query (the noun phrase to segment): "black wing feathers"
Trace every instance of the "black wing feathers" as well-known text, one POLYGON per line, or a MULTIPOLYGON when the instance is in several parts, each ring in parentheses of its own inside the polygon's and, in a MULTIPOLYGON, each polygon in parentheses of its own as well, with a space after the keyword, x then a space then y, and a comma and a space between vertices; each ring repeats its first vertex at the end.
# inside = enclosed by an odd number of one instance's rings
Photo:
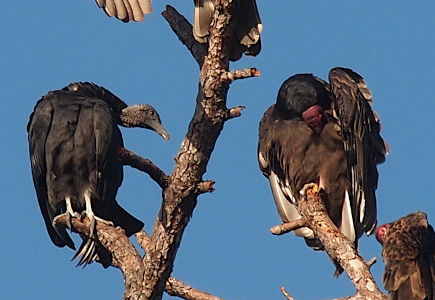
POLYGON ((350 69, 340 68, 335 68, 330 71, 329 78, 331 86, 331 91, 335 99, 332 103, 333 109, 339 122, 340 127, 349 168, 349 175, 351 179, 353 204, 352 211, 357 224, 361 223, 361 228, 357 228, 357 236, 360 236, 363 231, 370 234, 376 226, 376 202, 375 191, 377 187, 378 176, 377 165, 384 162, 387 151, 387 146, 380 135, 381 128, 377 115, 372 111, 371 107, 372 97, 362 77, 350 69), (365 214, 360 217, 360 213, 365 214))
POLYGON ((52 222, 53 218, 60 212, 53 211, 49 204, 47 190, 47 181, 46 183, 47 172, 45 154, 45 143, 50 130, 53 116, 53 108, 50 101, 43 98, 37 102, 34 112, 31 115, 27 127, 29 143, 29 148, 33 180, 35 188, 37 194, 38 202, 47 230, 52 241, 56 246, 61 247, 67 246, 73 249, 75 249, 73 242, 64 228, 53 227, 52 222))

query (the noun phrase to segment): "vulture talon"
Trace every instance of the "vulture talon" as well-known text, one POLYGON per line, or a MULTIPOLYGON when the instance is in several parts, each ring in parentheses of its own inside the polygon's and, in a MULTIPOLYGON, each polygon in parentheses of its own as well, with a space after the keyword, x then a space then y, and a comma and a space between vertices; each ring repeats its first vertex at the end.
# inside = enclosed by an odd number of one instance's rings
POLYGON ((307 183, 309 184, 305 184, 304 186, 300 191, 300 195, 302 195, 306 200, 307 198, 307 191, 311 189, 313 193, 318 193, 319 191, 319 186, 315 183, 307 183))

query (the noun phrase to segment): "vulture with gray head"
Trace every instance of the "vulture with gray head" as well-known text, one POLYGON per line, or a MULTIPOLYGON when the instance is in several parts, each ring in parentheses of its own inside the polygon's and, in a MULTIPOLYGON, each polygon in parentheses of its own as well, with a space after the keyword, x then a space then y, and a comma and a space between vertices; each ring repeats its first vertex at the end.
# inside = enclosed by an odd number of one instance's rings
POLYGON ((170 138, 163 127, 158 114, 151 106, 143 104, 128 107, 125 103, 106 89, 90 83, 74 83, 60 90, 49 92, 38 101, 31 116, 27 127, 32 174, 38 200, 48 233, 53 243, 59 247, 67 246, 75 250, 74 243, 64 228, 54 226, 53 221, 62 214, 67 217, 69 228, 71 218, 87 216, 91 221, 90 237, 82 236, 83 242, 75 257, 82 256, 78 265, 91 263, 98 255, 98 259, 106 268, 111 262, 110 254, 94 240, 96 219, 124 228, 128 237, 142 229, 143 223, 124 210, 116 201, 117 191, 123 180, 123 168, 117 154, 123 144, 122 135, 117 125, 128 127, 140 127, 154 130, 166 140, 170 138))
POLYGON ((394 300, 433 300, 435 293, 435 234, 432 226, 428 223, 426 214, 422 212, 415 212, 399 219, 397 221, 379 226, 376 232, 376 237, 383 247, 382 256, 386 265, 383 277, 383 283, 385 288, 389 293, 389 299, 394 300))
MULTIPOLYGON (((240 0, 235 3, 236 7, 233 17, 236 19, 234 38, 232 42, 232 47, 230 51, 230 60, 235 61, 239 60, 243 54, 254 56, 258 55, 261 49, 261 44, 260 35, 262 30, 262 26, 259 14, 257 9, 256 0, 240 0)), ((194 0, 195 5, 193 33, 196 40, 201 43, 207 42, 207 40, 214 10, 214 0, 194 0)))
MULTIPOLYGON (((269 179, 276 206, 283 222, 290 222, 301 218, 294 204, 297 202, 301 189, 308 183, 316 183, 323 191, 321 195, 329 215, 338 228, 356 246, 358 238, 365 232, 370 235, 376 226, 377 216, 375 191, 377 187, 378 177, 377 165, 384 162, 388 147, 380 135, 381 127, 377 116, 371 108, 372 96, 361 76, 349 69, 335 68, 329 72, 329 84, 311 74, 300 74, 292 76, 283 83, 279 91, 276 103, 266 111, 260 123, 259 130, 258 161, 261 171, 269 179)), ((322 245, 309 228, 304 227, 293 231, 296 235, 304 237, 309 246, 317 250, 322 250, 322 245)))
POLYGON ((103 9, 108 16, 112 17, 114 16, 122 21, 126 23, 132 21, 140 22, 144 20, 144 15, 152 13, 151 0, 95 0, 98 6, 103 9))

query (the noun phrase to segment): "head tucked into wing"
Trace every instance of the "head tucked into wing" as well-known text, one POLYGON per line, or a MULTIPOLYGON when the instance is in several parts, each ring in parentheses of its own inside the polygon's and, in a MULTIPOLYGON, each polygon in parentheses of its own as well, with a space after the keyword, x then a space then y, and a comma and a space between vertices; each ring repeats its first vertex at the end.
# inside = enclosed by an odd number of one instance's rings
MULTIPOLYGON (((324 191, 324 202, 330 216, 342 233, 355 243, 363 232, 371 233, 376 225, 376 199, 375 194, 378 178, 377 164, 382 163, 388 150, 387 146, 380 135, 380 124, 377 116, 371 108, 371 95, 361 76, 349 69, 335 68, 330 71, 330 84, 310 74, 297 74, 284 81, 279 91, 276 103, 267 110, 260 123, 258 152, 260 168, 265 176, 269 179, 278 212, 283 222, 290 222, 300 217, 296 209, 293 205, 299 196, 299 192, 306 183, 317 183, 324 191)), ((305 228, 294 231, 296 235, 305 237, 308 244, 317 250, 322 248, 310 229, 305 228)))

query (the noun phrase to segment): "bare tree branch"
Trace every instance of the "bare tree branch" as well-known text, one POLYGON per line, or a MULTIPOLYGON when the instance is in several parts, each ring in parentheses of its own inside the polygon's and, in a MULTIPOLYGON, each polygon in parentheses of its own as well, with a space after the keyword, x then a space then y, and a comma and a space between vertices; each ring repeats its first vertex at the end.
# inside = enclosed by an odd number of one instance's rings
POLYGON ((133 152, 124 148, 120 148, 118 152, 119 159, 120 159, 123 165, 128 165, 141 171, 146 173, 163 189, 167 187, 169 177, 159 168, 148 159, 143 158, 137 155, 133 152))
POLYGON ((331 259, 339 264, 347 274, 356 288, 357 292, 355 296, 340 299, 363 299, 367 300, 374 299, 387 299, 387 296, 380 291, 370 271, 368 266, 363 259, 352 246, 349 240, 341 233, 330 219, 319 193, 310 188, 306 188, 306 197, 300 197, 298 204, 298 209, 303 218, 306 218, 308 227, 311 228, 322 243, 331 259))
POLYGON ((257 77, 260 75, 260 71, 258 69, 254 68, 244 68, 246 69, 237 70, 233 70, 228 72, 222 73, 221 78, 222 81, 225 81, 232 82, 236 80, 248 78, 253 77, 257 77))
MULTIPOLYGON (((124 277, 125 288, 124 295, 124 299, 133 299, 135 294, 139 294, 142 289, 145 268, 142 262, 142 258, 131 242, 125 234, 124 230, 119 227, 115 228, 107 225, 101 222, 97 221, 96 226, 96 232, 97 238, 96 242, 106 248, 112 255, 112 266, 120 269, 124 277)), ((73 226, 72 230, 83 235, 89 236, 90 221, 87 217, 81 221, 78 219, 73 217, 71 220, 73 226)), ((54 226, 66 226, 66 217, 64 216, 57 219, 57 224, 54 226)))
POLYGON ((281 287, 280 289, 283 294, 286 298, 286 299, 291 300, 295 300, 287 291, 284 287, 281 287))
POLYGON ((238 106, 227 110, 226 114, 226 118, 227 120, 241 116, 241 113, 244 108, 245 110, 245 107, 243 106, 238 106))
POLYGON ((170 277, 166 284, 166 288, 165 290, 169 295, 173 296, 177 296, 184 299, 191 300, 223 300, 223 299, 195 289, 184 283, 179 281, 172 277, 170 277))
MULTIPOLYGON (((172 270, 175 257, 185 228, 189 221, 197 202, 198 191, 194 188, 202 182, 202 178, 218 137, 227 118, 226 98, 229 85, 229 81, 222 81, 221 74, 228 72, 229 62, 228 49, 233 2, 228 0, 217 1, 211 27, 208 54, 201 68, 199 91, 197 96, 195 114, 190 123, 187 133, 177 157, 174 170, 170 178, 168 187, 163 191, 163 202, 151 236, 149 247, 144 259, 145 268, 145 276, 144 299, 161 299, 163 290, 172 270)), ((169 15, 174 13, 173 9, 169 7, 164 15, 177 35, 191 51, 197 61, 201 63, 202 59, 195 54, 199 52, 191 50, 196 45, 192 40, 192 31, 186 20, 177 19, 175 25, 169 15)))
POLYGON ((150 237, 143 229, 138 232, 134 234, 140 246, 143 250, 145 253, 148 249, 148 246, 150 241, 150 237))
POLYGON ((307 222, 306 218, 303 217, 299 219, 291 222, 285 223, 275 226, 270 229, 271 233, 275 235, 281 235, 292 231, 298 229, 302 227, 306 227, 307 226, 307 222))
MULTIPOLYGON (((116 228, 97 221, 96 228, 97 239, 94 239, 96 242, 106 248, 112 255, 112 266, 120 269, 123 274, 125 284, 124 299, 136 299, 136 296, 141 294, 143 287, 143 281, 144 267, 141 256, 126 235, 123 229, 119 227, 116 228)), ((196 289, 181 281, 170 276, 164 290, 170 295, 179 297, 188 300, 221 300, 221 298, 217 297, 196 289)), ((73 226, 72 230, 80 234, 88 236, 91 223, 87 217, 82 220, 73 217, 71 220, 73 226)), ((142 230, 135 234, 144 250, 147 248, 147 241, 149 241, 149 237, 145 231, 142 230)), ((57 219, 55 225, 65 227, 67 222, 66 217, 64 216, 57 219)))
POLYGON ((192 31, 193 27, 188 21, 171 6, 167 4, 166 10, 162 12, 163 17, 167 20, 171 28, 178 37, 180 41, 184 44, 191 53, 194 58, 197 62, 199 66, 202 66, 204 59, 207 54, 207 44, 202 44, 196 41, 193 36, 192 31))

